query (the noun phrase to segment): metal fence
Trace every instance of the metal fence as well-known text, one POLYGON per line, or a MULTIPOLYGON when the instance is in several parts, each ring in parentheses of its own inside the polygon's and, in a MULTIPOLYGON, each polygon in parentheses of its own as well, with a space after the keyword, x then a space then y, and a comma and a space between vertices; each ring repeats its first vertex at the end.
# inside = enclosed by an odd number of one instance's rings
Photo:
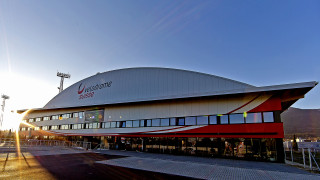
POLYGON ((298 142, 296 147, 293 147, 293 143, 291 142, 285 142, 284 145, 286 163, 287 163, 300 166, 310 170, 320 171, 320 166, 319 168, 320 160, 320 143, 318 142, 298 142))
MULTIPOLYGON (((92 149, 91 144, 91 142, 79 141, 71 141, 51 140, 38 140, 30 139, 28 140, 19 140, 19 146, 23 148, 34 147, 40 147, 44 146, 51 147, 70 148, 81 149, 86 150, 90 150, 92 149)), ((9 138, 0 138, 0 147, 3 148, 16 148, 17 144, 18 145, 15 139, 9 138)))

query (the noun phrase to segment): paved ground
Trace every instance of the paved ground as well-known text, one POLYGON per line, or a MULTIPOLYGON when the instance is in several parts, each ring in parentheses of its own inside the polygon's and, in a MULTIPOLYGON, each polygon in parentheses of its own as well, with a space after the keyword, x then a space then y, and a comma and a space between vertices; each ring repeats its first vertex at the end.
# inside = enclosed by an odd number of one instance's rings
POLYGON ((38 148, 29 148, 27 152, 23 151, 19 154, 12 150, 4 149, 0 149, 0 179, 41 179, 51 180, 52 179, 75 179, 79 180, 84 179, 118 179, 179 179, 193 179, 180 176, 167 174, 123 167, 102 164, 95 162, 123 158, 127 156, 100 154, 101 153, 88 152, 81 150, 50 148, 43 147, 39 150, 38 148))
POLYGON ((123 151, 103 150, 91 152, 81 150, 52 147, 31 147, 23 148, 21 153, 16 153, 15 149, 0 148, 0 179, 107 179, 182 179, 260 179, 264 179, 268 180, 273 179, 320 179, 319 175, 315 174, 283 164, 235 160, 206 158, 187 156, 178 156, 162 154, 143 153, 128 151, 123 151))
POLYGON ((224 159, 195 157, 191 156, 178 156, 163 154, 158 154, 118 151, 107 150, 99 152, 111 155, 124 155, 129 157, 97 162, 109 165, 131 168, 177 175, 190 177, 204 179, 261 179, 265 180, 276 179, 320 179, 319 174, 313 174, 308 172, 285 164, 262 162, 224 159))

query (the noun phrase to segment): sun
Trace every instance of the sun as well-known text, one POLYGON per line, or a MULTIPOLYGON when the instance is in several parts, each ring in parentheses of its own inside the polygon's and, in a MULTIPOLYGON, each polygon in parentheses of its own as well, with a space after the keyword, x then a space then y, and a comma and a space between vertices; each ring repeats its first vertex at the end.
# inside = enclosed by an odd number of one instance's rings
POLYGON ((22 121, 23 116, 22 115, 15 112, 6 112, 3 114, 3 118, 4 120, 2 126, 2 128, 0 129, 5 130, 12 129, 13 131, 17 131, 19 127, 19 126, 22 121))
MULTIPOLYGON (((44 106, 48 101, 58 93, 57 87, 47 82, 45 82, 41 79, 34 78, 27 75, 22 75, 17 73, 9 72, 0 72, 0 95, 3 94, 7 95, 11 98, 5 101, 5 109, 3 113, 3 127, 0 129, 9 129, 16 128, 20 122, 22 117, 18 114, 13 112, 17 111, 16 110, 36 108, 40 108, 44 106)), ((2 106, 2 98, 0 103, 2 106)))

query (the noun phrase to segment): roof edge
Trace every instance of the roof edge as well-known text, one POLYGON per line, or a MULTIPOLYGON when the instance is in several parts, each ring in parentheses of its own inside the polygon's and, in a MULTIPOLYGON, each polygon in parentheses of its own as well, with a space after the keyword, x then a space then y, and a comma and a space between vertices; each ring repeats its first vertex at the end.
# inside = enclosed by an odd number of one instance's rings
MULTIPOLYGON (((93 106, 100 106, 114 104, 124 104, 137 102, 145 102, 156 101, 172 99, 183 99, 200 97, 213 96, 221 96, 235 94, 256 93, 260 92, 273 91, 278 91, 292 89, 308 88, 312 89, 314 87, 319 83, 315 81, 309 81, 311 82, 306 82, 287 84, 277 85, 247 88, 245 89, 240 89, 225 91, 219 91, 212 93, 198 94, 194 94, 189 96, 185 96, 167 97, 162 97, 158 99, 151 99, 145 100, 147 99, 142 99, 139 101, 116 102, 112 102, 107 104, 93 104, 89 106, 82 106, 66 107, 46 108, 38 108, 32 109, 32 111, 51 110, 60 109, 81 108, 93 106)), ((26 110, 19 110, 17 111, 22 113, 26 110)))

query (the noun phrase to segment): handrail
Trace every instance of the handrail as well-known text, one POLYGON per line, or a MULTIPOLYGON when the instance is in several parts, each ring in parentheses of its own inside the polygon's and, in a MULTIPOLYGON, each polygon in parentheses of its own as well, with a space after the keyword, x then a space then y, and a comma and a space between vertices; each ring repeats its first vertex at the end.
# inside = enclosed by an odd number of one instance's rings
MULTIPOLYGON (((28 147, 45 146, 51 146, 70 147, 80 147, 87 150, 91 150, 92 143, 91 142, 79 141, 71 141, 53 140, 44 140, 30 139, 22 140, 24 139, 20 140, 20 145, 28 147)), ((17 146, 16 145, 16 140, 12 138, 0 138, 0 143, 6 143, 6 145, 5 146, 9 148, 17 146)))
POLYGON ((318 163, 317 163, 315 158, 313 154, 311 152, 311 157, 312 157, 314 161, 317 166, 317 167, 320 172, 320 169, 318 163))

